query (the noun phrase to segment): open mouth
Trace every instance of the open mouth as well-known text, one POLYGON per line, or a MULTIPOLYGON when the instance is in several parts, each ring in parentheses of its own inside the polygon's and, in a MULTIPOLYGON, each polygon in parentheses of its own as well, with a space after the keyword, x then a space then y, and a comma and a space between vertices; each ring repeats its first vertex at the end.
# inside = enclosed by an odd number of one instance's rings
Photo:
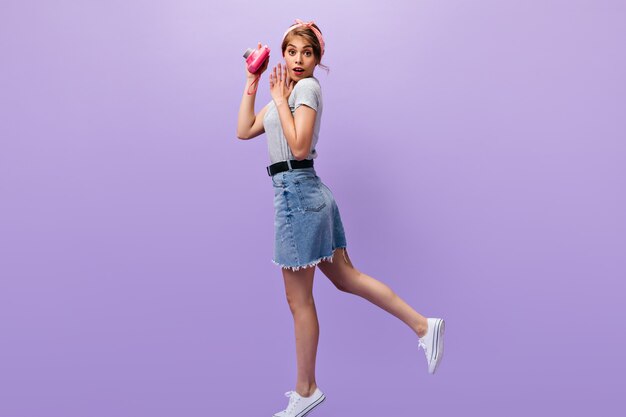
POLYGON ((299 68, 295 68, 294 70, 293 68, 293 72, 299 75, 301 75, 304 71, 304 70, 299 68))

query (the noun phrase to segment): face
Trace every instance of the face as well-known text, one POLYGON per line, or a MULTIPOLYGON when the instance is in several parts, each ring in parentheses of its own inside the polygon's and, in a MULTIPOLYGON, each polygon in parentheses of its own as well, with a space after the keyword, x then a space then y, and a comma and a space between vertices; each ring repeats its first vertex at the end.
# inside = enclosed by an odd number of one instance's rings
POLYGON ((308 40, 300 36, 290 38, 284 56, 290 77, 295 81, 312 76, 317 62, 313 52, 312 46, 308 40), (299 72, 293 69, 300 69, 304 70, 299 72))

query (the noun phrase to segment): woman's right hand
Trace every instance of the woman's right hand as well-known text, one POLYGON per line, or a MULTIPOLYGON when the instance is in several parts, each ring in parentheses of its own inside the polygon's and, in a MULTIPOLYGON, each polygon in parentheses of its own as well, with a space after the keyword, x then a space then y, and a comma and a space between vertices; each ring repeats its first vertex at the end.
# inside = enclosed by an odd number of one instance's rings
MULTIPOLYGON (((269 64, 270 55, 269 57, 269 54, 267 58, 265 61, 258 71, 257 73, 252 73, 248 71, 247 66, 247 64, 244 60, 244 66, 246 73, 248 79, 253 79, 262 74, 267 68, 269 64)), ((261 49, 262 47, 261 41, 260 43, 259 41, 257 49, 261 49)))

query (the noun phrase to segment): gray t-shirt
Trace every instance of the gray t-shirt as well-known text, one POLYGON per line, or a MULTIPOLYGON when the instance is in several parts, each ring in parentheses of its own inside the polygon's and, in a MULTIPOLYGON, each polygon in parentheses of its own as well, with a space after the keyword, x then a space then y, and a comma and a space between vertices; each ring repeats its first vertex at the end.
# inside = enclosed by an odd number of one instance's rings
MULTIPOLYGON (((293 114, 298 107, 303 104, 316 110, 316 118, 310 152, 306 159, 313 159, 317 157, 317 153, 315 147, 318 141, 321 119, 323 108, 321 89, 319 82, 315 77, 311 76, 298 81, 294 87, 288 99, 288 103, 292 113, 293 114)), ((267 110, 263 121, 265 132, 267 136, 270 161, 272 164, 276 162, 295 159, 284 135, 278 112, 273 99, 267 110)))

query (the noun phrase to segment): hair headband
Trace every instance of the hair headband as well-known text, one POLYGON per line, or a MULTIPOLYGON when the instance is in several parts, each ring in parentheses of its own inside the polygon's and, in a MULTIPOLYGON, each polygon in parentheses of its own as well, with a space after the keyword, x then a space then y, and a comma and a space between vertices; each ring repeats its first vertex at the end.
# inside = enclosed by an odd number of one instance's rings
POLYGON ((322 35, 319 30, 312 25, 316 22, 313 21, 305 22, 299 19, 295 19, 296 23, 289 28, 284 34, 282 39, 284 40, 288 33, 292 30, 298 27, 305 26, 309 28, 313 31, 317 38, 320 44, 321 48, 321 55, 323 55, 325 50, 325 44, 322 35))

